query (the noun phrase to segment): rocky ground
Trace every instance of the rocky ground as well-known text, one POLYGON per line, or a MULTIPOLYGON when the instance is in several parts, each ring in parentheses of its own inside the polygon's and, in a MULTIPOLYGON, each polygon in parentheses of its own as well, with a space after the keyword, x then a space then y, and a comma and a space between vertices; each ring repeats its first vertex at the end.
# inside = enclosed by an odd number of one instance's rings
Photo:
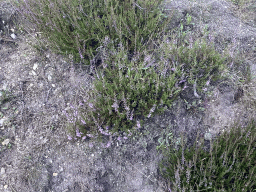
MULTIPOLYGON (((247 66, 251 69, 252 76, 256 76, 256 0, 252 1, 249 7, 240 8, 230 2, 222 0, 193 2, 185 0, 167 1, 166 9, 178 10, 173 25, 177 25, 178 21, 184 18, 187 12, 192 16, 192 20, 195 24, 195 30, 200 30, 207 24, 214 37, 216 49, 221 52, 224 45, 230 46, 230 50, 234 47, 241 52, 245 60, 240 66, 230 72, 230 79, 212 86, 208 89, 213 90, 213 95, 204 99, 205 112, 189 110, 184 100, 198 102, 190 91, 181 94, 173 107, 162 114, 146 119, 145 126, 138 130, 137 134, 125 140, 119 141, 113 136, 114 144, 109 149, 94 141, 75 142, 67 140, 66 120, 62 110, 69 108, 69 104, 82 96, 85 97, 92 85, 93 80, 91 75, 77 64, 64 60, 62 56, 54 54, 49 50, 44 50, 40 54, 27 43, 36 43, 34 36, 39 32, 28 27, 24 32, 14 31, 15 38, 11 37, 13 27, 11 21, 15 13, 8 1, 0 0, 0 20, 9 19, 9 25, 6 34, 0 36, 0 102, 0 191, 7 192, 21 192, 25 191, 34 192, 44 191, 63 192, 97 191, 108 192, 161 192, 168 191, 167 183, 159 174, 158 164, 163 156, 157 152, 158 139, 172 131, 175 141, 182 130, 189 134, 188 143, 194 143, 197 132, 208 142, 209 137, 219 134, 222 129, 226 129, 237 119, 244 127, 250 117, 255 117, 255 103, 256 99, 255 78, 251 82, 237 83, 237 79, 241 77, 247 66), (240 90, 242 86, 243 94, 239 94, 240 90), (86 89, 81 89, 82 85, 86 89)), ((104 146, 109 138, 105 138, 104 146)))

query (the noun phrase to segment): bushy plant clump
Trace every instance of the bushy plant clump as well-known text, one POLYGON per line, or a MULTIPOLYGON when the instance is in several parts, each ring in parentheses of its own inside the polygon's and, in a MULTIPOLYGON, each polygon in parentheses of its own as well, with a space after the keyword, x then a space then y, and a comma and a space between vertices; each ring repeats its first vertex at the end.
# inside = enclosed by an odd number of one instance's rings
MULTIPOLYGON (((175 85, 177 81, 174 76, 177 76, 176 72, 172 72, 168 77, 158 75, 153 68, 144 69, 141 63, 128 62, 126 57, 125 65, 123 65, 123 59, 122 52, 121 50, 113 63, 119 64, 120 67, 116 67, 112 69, 105 68, 104 73, 100 73, 99 78, 94 83, 95 88, 93 92, 96 98, 93 102, 94 110, 87 117, 83 119, 86 123, 86 127, 84 124, 84 128, 95 127, 96 122, 101 122, 106 125, 111 126, 115 125, 111 131, 111 132, 126 131, 131 128, 136 122, 135 120, 139 117, 150 116, 158 112, 162 112, 164 110, 157 107, 160 103, 163 104, 170 105, 175 98, 180 92, 182 88, 181 86, 176 88, 175 85), (97 121, 97 118, 101 119, 103 121, 97 121), (121 63, 122 65, 125 67, 121 67, 121 63), (95 95, 101 95, 98 97, 95 95)), ((83 108, 80 113, 83 114, 88 110, 84 111, 83 108)), ((83 127, 79 128, 83 133, 83 127)))
MULTIPOLYGON (((144 62, 138 61, 133 61, 129 62, 123 49, 119 49, 115 57, 108 58, 103 62, 107 66, 112 66, 112 68, 107 67, 101 72, 97 73, 97 78, 94 82, 94 88, 91 93, 93 100, 85 105, 81 108, 79 114, 83 114, 80 122, 76 122, 81 132, 86 134, 89 130, 95 132, 95 129, 101 130, 104 125, 112 134, 121 131, 128 132, 135 125, 137 120, 141 117, 149 117, 154 114, 163 112, 167 106, 170 107, 172 103, 179 93, 188 88, 194 89, 196 95, 201 93, 199 88, 204 86, 218 76, 220 71, 224 66, 224 58, 219 54, 214 52, 214 48, 209 46, 203 40, 194 42, 192 47, 185 46, 178 47, 174 44, 162 43, 165 45, 157 51, 162 55, 162 59, 156 63, 152 58, 154 56, 146 55, 144 62)), ((144 123, 141 121, 136 124, 144 123)))
MULTIPOLYGON (((87 65, 90 65, 90 60, 92 60, 97 53, 96 49, 101 45, 103 39, 107 36, 114 41, 122 43, 130 54, 145 49, 145 45, 155 38, 162 32, 164 32, 167 24, 171 20, 161 12, 159 6, 162 0, 140 0, 136 1, 132 0, 125 1, 115 0, 83 0, 61 1, 55 1, 51 2, 47 0, 41 0, 36 2, 31 2, 25 3, 21 1, 16 4, 19 8, 20 12, 32 23, 35 24, 37 29, 42 33, 42 37, 46 38, 49 48, 55 52, 67 56, 72 56, 75 62, 79 62, 81 61, 87 65)), ((42 43, 39 47, 44 46, 42 43)), ((117 43, 115 45, 117 48, 117 43)))
MULTIPOLYGON (((179 36, 174 36, 172 40, 173 42, 176 38, 178 43, 166 43, 159 40, 171 18, 166 19, 158 7, 161 0, 151 1, 132 1, 99 0, 93 1, 51 2, 45 1, 39 2, 32 7, 28 4, 23 4, 27 15, 31 15, 30 19, 36 23, 39 30, 43 32, 43 35, 47 36, 50 44, 55 44, 62 53, 66 52, 75 55, 80 55, 80 59, 84 58, 87 62, 91 62, 85 57, 93 56, 96 52, 96 48, 102 44, 104 39, 109 39, 111 43, 107 46, 118 52, 103 60, 104 72, 97 73, 97 79, 94 83, 94 88, 91 92, 90 102, 84 100, 85 104, 78 112, 79 120, 75 122, 75 126, 79 126, 82 133, 86 134, 90 132, 96 133, 103 125, 111 127, 111 132, 124 131, 131 129, 140 117, 149 117, 153 114, 164 111, 163 106, 171 106, 172 102, 181 91, 187 88, 192 88, 196 97, 201 92, 201 88, 220 76, 219 72, 225 67, 224 63, 225 59, 219 54, 215 52, 213 47, 208 46, 203 39, 195 42, 192 42, 188 45, 183 41, 186 34, 183 30, 183 24, 180 25, 179 36), (144 43, 148 42, 153 39, 156 46, 154 50, 148 50, 144 43), (139 55, 137 60, 130 61, 127 55, 135 52, 139 55), (153 51, 159 56, 157 58, 149 53, 153 51)), ((191 17, 187 16, 187 26, 191 21, 191 17)))
POLYGON ((171 183, 174 191, 247 191, 247 192, 256 190, 256 126, 255 121, 251 121, 245 129, 235 126, 231 128, 230 132, 225 132, 212 143, 210 143, 211 147, 210 152, 201 148, 204 146, 204 141, 202 138, 199 146, 195 143, 191 149, 185 149, 184 144, 177 150, 172 147, 171 146, 167 152, 167 156, 168 158, 162 161, 160 167, 161 173, 164 178, 168 179, 171 183))

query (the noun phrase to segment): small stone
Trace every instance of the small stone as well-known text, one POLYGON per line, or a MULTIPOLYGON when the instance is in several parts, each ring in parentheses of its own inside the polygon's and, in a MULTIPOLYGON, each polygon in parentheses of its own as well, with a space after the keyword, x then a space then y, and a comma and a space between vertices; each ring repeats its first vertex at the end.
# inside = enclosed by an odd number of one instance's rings
POLYGON ((35 76, 36 76, 36 72, 33 70, 30 72, 35 76))
POLYGON ((207 140, 211 140, 212 137, 210 133, 205 133, 204 137, 206 141, 207 140))
POLYGON ((29 76, 30 75, 33 76, 31 75, 36 75, 35 71, 31 70, 33 71, 29 72, 29 76))
POLYGON ((33 67, 34 70, 36 70, 38 66, 38 64, 36 62, 33 67))
POLYGON ((4 185, 4 189, 7 189, 8 187, 8 185, 4 185))
POLYGON ((2 117, 4 118, 0 119, 0 126, 3 126, 5 121, 8 119, 6 117, 2 117))
POLYGON ((10 36, 14 39, 16 39, 16 36, 13 32, 10 36))
POLYGON ((0 173, 1 175, 5 174, 5 168, 2 167, 0 173))
POLYGON ((53 173, 53 176, 57 176, 59 174, 57 173, 53 173))
POLYGON ((6 145, 9 144, 9 139, 7 139, 3 141, 2 144, 2 145, 6 145))

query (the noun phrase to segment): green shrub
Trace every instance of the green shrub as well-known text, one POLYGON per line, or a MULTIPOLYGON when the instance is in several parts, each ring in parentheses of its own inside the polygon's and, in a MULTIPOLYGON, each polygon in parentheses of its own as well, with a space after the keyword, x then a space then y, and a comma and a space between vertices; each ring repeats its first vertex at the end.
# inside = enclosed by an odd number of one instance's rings
MULTIPOLYGON (((107 36, 112 40, 122 44, 130 54, 145 49, 145 45, 157 37, 160 33, 164 31, 171 18, 166 18, 158 7, 162 0, 139 0, 135 2, 134 0, 123 1, 117 0, 79 0, 70 1, 67 3, 61 1, 52 3, 46 0, 41 1, 33 4, 31 2, 27 4, 19 2, 18 6, 28 11, 23 12, 30 22, 36 25, 36 27, 46 39, 50 48, 55 52, 67 56, 71 54, 73 57, 75 62, 80 62, 81 61, 88 65, 93 58, 97 53, 96 49, 101 45, 103 39, 107 36)), ((115 44, 116 48, 119 45, 115 44)))
POLYGON ((119 49, 114 57, 110 56, 104 60, 105 65, 110 66, 105 68, 102 72, 97 73, 97 79, 93 82, 94 88, 90 91, 91 97, 91 101, 86 103, 83 107, 79 109, 79 113, 86 125, 77 123, 82 133, 87 134, 89 130, 95 133, 104 126, 111 127, 110 132, 115 133, 119 131, 125 131, 126 133, 136 124, 136 120, 142 117, 149 117, 152 115, 163 112, 168 105, 169 108, 174 100, 185 88, 198 89, 194 86, 197 82, 199 92, 201 87, 205 86, 206 82, 213 80, 222 73, 219 72, 225 67, 224 58, 213 50, 215 49, 209 46, 203 41, 196 41, 191 47, 185 46, 178 47, 174 44, 162 43, 162 47, 155 51, 162 55, 162 59, 158 61, 150 55, 145 52, 146 56, 144 62, 138 60, 129 62, 124 49, 119 49), (92 107, 88 107, 90 104, 92 107))
POLYGON ((235 126, 231 128, 230 132, 224 132, 220 137, 215 140, 213 145, 211 144, 210 152, 201 148, 205 142, 201 139, 200 143, 202 143, 199 147, 195 145, 190 149, 184 149, 184 142, 182 145, 177 151, 172 148, 168 151, 167 159, 163 160, 160 166, 161 174, 172 183, 175 191, 235 191, 251 191, 256 190, 256 131, 255 127, 256 127, 255 121, 251 121, 245 130, 241 131, 241 127, 236 128, 235 126), (164 162, 165 166, 162 166, 164 162))
MULTIPOLYGON (((169 44, 171 45, 164 44, 163 48, 154 51, 160 55, 162 55, 162 59, 172 61, 171 67, 180 66, 180 71, 177 76, 178 79, 185 81, 191 85, 196 84, 199 92, 202 92, 202 87, 204 87, 207 81, 216 81, 222 78, 222 74, 220 72, 226 68, 226 57, 222 55, 215 51, 214 47, 206 43, 205 39, 201 38, 193 42, 189 45, 183 40, 178 47, 177 44, 169 44)), ((176 37, 173 37, 174 40, 176 37)))
MULTIPOLYGON (((173 72, 168 76, 158 75, 152 67, 144 68, 141 62, 136 63, 127 61, 129 59, 124 60, 124 51, 119 51, 114 60, 112 61, 113 69, 106 68, 103 72, 98 75, 99 79, 94 81, 94 88, 92 91, 92 97, 96 99, 92 101, 93 105, 94 111, 84 107, 80 109, 80 114, 88 114, 83 120, 86 122, 86 125, 80 126, 80 131, 83 132, 93 127, 99 128, 101 124, 111 126, 115 125, 111 131, 112 133, 120 131, 124 131, 127 132, 136 122, 135 120, 139 117, 149 116, 158 112, 162 112, 165 110, 157 107, 160 104, 170 106, 172 102, 181 90, 181 87, 175 87, 176 79, 175 77, 177 72, 173 72), (92 111, 89 114, 88 111, 92 111)), ((109 65, 111 65, 109 60, 105 62, 109 65)))

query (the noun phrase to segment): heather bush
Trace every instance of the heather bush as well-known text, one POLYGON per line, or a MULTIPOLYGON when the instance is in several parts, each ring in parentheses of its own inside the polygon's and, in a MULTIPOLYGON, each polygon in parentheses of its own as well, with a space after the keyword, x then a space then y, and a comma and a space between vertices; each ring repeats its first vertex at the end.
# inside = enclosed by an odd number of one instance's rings
MULTIPOLYGON (((43 1, 31 2, 21 1, 17 4, 22 14, 35 24, 38 30, 47 41, 48 45, 54 52, 73 57, 75 62, 82 62, 87 65, 91 65, 99 49, 104 53, 102 59, 103 70, 95 69, 95 80, 92 88, 86 91, 90 97, 78 100, 78 107, 70 106, 70 111, 64 113, 71 124, 69 140, 81 138, 94 137, 105 135, 114 135, 123 132, 130 135, 135 127, 139 128, 144 124, 141 119, 150 117, 158 113, 164 112, 167 107, 171 107, 172 103, 180 93, 186 89, 193 89, 194 97, 199 98, 205 94, 206 87, 211 83, 223 77, 222 72, 226 70, 226 63, 231 59, 216 52, 213 46, 207 43, 204 38, 199 38, 194 42, 191 37, 193 33, 184 30, 190 27, 191 17, 187 15, 186 24, 181 23, 175 31, 167 32, 167 25, 172 17, 164 15, 159 5, 163 0, 132 0, 124 1, 106 0, 88 1, 84 0, 63 2, 64 1, 52 2, 44 0, 43 1)), ((255 121, 251 122, 245 131, 233 127, 230 132, 226 132, 211 145, 210 152, 202 149, 203 139, 198 149, 195 142, 193 149, 184 149, 183 134, 180 141, 174 146, 168 146, 167 157, 164 161, 165 165, 160 166, 163 175, 172 185, 174 191, 233 191, 247 191, 256 189, 255 161, 256 157, 255 148, 255 121), (176 148, 179 143, 183 146, 178 149, 176 148)), ((165 143, 169 144, 168 139, 172 137, 169 133, 165 143)), ((41 44, 35 48, 46 46, 41 44)), ((161 142, 160 149, 165 142, 161 142)))
POLYGON ((193 148, 188 149, 185 145, 182 138, 181 146, 177 151, 171 144, 170 146, 165 154, 166 155, 164 159, 160 164, 161 175, 170 182, 174 191, 244 191, 255 191, 256 189, 256 128, 255 121, 251 121, 246 128, 241 129, 241 126, 234 125, 229 132, 227 130, 217 138, 214 142, 210 141, 210 151, 206 149, 201 149, 204 145, 204 141, 202 138, 197 145, 195 141, 193 148))
POLYGON ((72 121, 77 135, 77 125, 82 134, 99 133, 103 126, 108 127, 110 132, 129 131, 136 124, 141 124, 137 120, 142 117, 149 117, 154 114, 163 112, 184 89, 192 89, 197 99, 202 93, 202 88, 221 77, 221 73, 225 68, 225 58, 215 51, 212 45, 208 45, 203 38, 194 41, 187 37, 192 34, 188 29, 191 24, 191 17, 187 15, 185 24, 181 23, 176 31, 167 33, 166 28, 171 19, 160 10, 160 0, 152 1, 117 1, 111 0, 101 1, 88 1, 56 2, 42 1, 35 4, 19 2, 21 9, 31 22, 36 23, 38 29, 51 45, 51 49, 63 54, 70 54, 77 58, 82 59, 89 64, 99 48, 106 52, 106 46, 109 52, 102 57, 103 70, 95 72, 94 88, 90 92, 90 101, 84 99, 83 106, 76 110, 72 121))
MULTIPOLYGON (((221 77, 219 72, 225 67, 225 59, 219 54, 215 52, 213 47, 209 46, 203 39, 193 42, 191 47, 185 45, 181 46, 171 43, 164 42, 159 50, 154 51, 163 57, 159 60, 152 55, 145 53, 145 58, 144 62, 133 60, 130 63, 124 49, 120 48, 115 55, 115 57, 110 56, 104 59, 104 70, 97 72, 97 77, 94 83, 94 88, 90 91, 92 99, 80 108, 79 114, 83 114, 81 121, 78 121, 79 130, 85 134, 91 131, 95 133, 99 130, 108 128, 111 133, 115 133, 121 131, 128 133, 136 124, 138 119, 144 117, 148 118, 157 113, 162 113, 167 107, 171 107, 172 103, 181 92, 185 89, 192 89, 197 97, 203 93, 202 87, 207 86, 212 81, 221 77)), ((144 123, 140 120, 139 124, 144 123)))
MULTIPOLYGON (((161 0, 140 0, 136 1, 132 0, 125 1, 115 0, 90 0, 60 1, 53 2, 46 0, 38 1, 18 1, 16 5, 22 14, 32 23, 36 25, 36 29, 41 32, 41 36, 46 40, 49 48, 55 52, 64 55, 67 59, 72 57, 74 62, 82 62, 87 65, 91 65, 90 61, 94 58, 97 53, 97 48, 101 45, 106 36, 115 41, 115 47, 120 41, 124 45, 129 54, 133 55, 134 52, 141 51, 154 39, 159 35, 166 30, 166 26, 169 22, 171 18, 162 13, 160 6, 161 0)), ((47 46, 38 39, 40 44, 31 46, 41 49, 47 46)))

